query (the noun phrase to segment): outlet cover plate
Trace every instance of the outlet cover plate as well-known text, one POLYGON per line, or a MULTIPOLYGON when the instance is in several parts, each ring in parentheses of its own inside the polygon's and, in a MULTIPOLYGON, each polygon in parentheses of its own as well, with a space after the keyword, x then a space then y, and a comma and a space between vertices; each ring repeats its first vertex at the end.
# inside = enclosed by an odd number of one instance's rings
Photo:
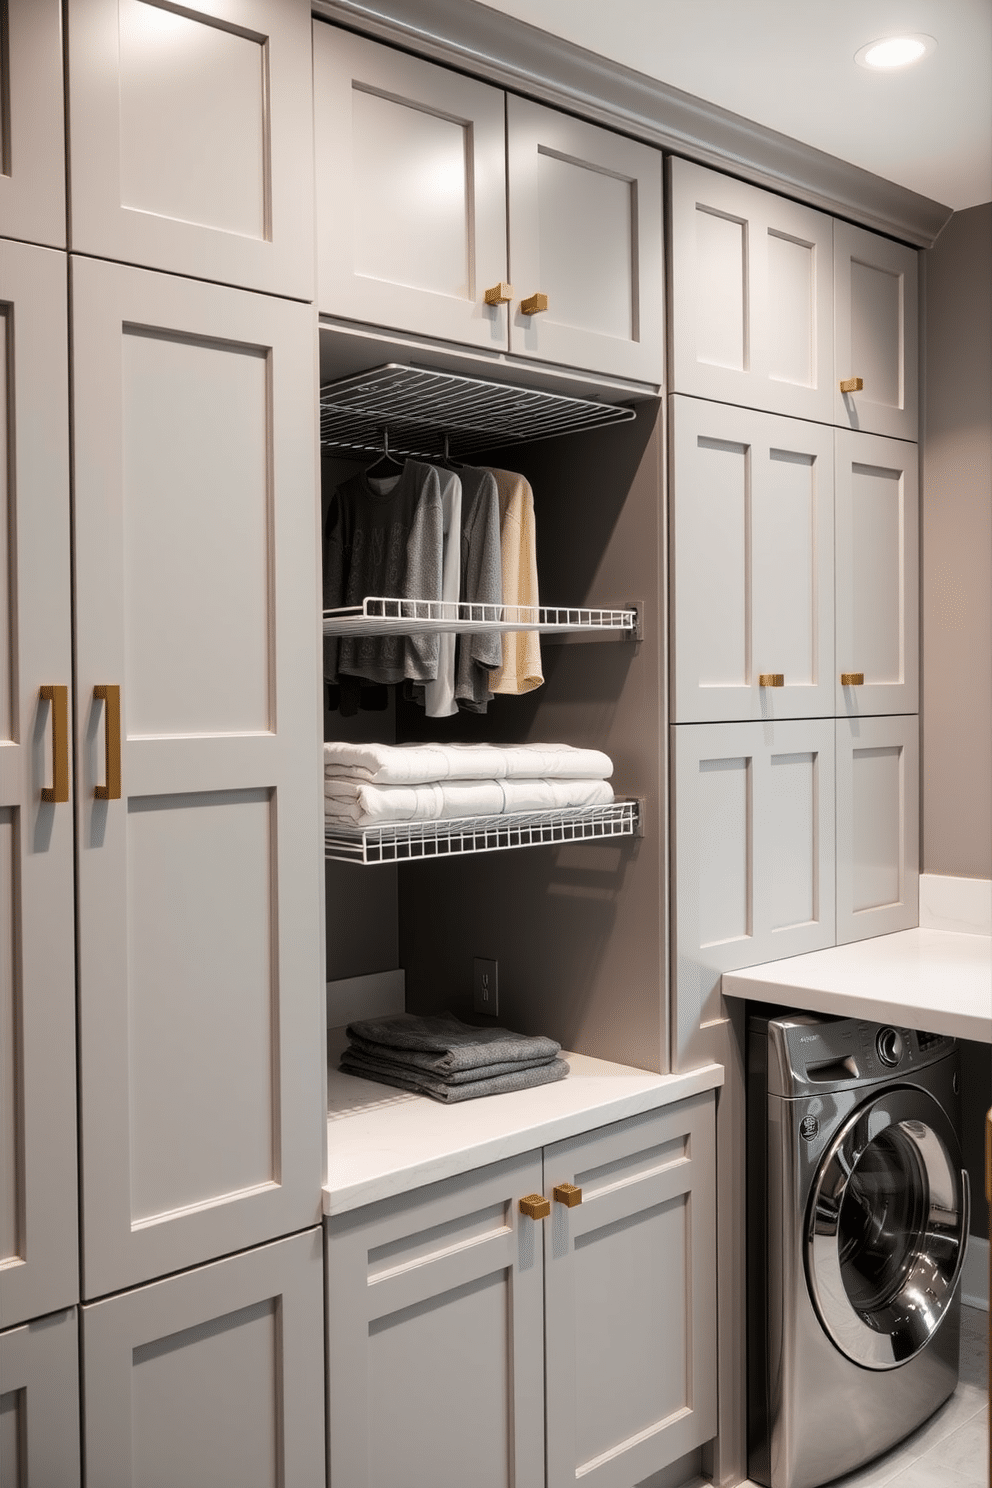
POLYGON ((495 1017, 498 1015, 498 961, 476 957, 473 962, 473 1009, 476 1014, 495 1017))

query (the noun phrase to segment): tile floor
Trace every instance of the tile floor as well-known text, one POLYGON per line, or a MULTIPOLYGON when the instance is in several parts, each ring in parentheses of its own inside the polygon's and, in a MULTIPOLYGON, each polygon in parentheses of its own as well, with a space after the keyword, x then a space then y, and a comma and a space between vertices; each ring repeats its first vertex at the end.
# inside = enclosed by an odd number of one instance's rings
POLYGON ((908 1488, 987 1488, 989 1427, 988 1396, 988 1312, 963 1307, 960 1382, 950 1400, 914 1434, 862 1470, 834 1481, 830 1488, 908 1488))

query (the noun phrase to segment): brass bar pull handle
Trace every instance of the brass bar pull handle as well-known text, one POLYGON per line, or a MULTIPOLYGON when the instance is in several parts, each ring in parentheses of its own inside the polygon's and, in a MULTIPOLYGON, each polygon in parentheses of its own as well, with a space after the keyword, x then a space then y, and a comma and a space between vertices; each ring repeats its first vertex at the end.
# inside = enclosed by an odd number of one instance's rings
POLYGON ((119 800, 121 796, 121 734, 120 685, 100 685, 94 686, 94 698, 104 701, 105 713, 104 723, 105 745, 105 784, 95 786, 95 798, 102 800, 119 800))
POLYGON ((551 1212, 551 1206, 549 1200, 542 1194, 534 1193, 519 1199, 519 1208, 521 1213, 535 1220, 545 1219, 551 1212))
POLYGON ((784 687, 785 683, 784 674, 778 673, 759 673, 759 686, 763 688, 779 688, 784 687))
POLYGON ((582 1204, 582 1188, 570 1183, 562 1183, 554 1187, 553 1194, 555 1201, 569 1208, 582 1204))
POLYGON ((865 682, 865 674, 862 672, 845 672, 841 674, 841 682, 842 686, 863 686, 865 682))
POLYGON ((514 298, 514 290, 512 285, 500 281, 498 284, 486 290, 484 295, 485 303, 491 306, 497 306, 509 303, 514 298))
POLYGON ((840 390, 843 394, 849 394, 862 391, 864 387, 864 380, 860 377, 855 377, 841 380, 839 384, 840 390))
POLYGON ((50 702, 51 710, 53 781, 52 787, 42 787, 41 798, 45 802, 64 803, 69 801, 68 691, 67 685, 43 685, 40 689, 40 699, 50 702))
POLYGON ((548 296, 543 293, 536 293, 530 297, 521 301, 520 310, 523 315, 531 316, 548 310, 548 296))

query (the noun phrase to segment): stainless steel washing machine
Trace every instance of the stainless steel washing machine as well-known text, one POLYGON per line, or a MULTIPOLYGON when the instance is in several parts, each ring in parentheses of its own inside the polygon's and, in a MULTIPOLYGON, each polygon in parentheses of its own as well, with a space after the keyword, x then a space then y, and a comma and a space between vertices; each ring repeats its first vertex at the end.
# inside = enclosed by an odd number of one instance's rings
POLYGON ((943 1403, 957 1383, 959 1338, 958 1285, 968 1234, 969 1190, 959 1144, 958 1061, 954 1039, 856 1020, 797 1014, 748 1019, 748 1267, 749 1477, 767 1488, 814 1488, 864 1464, 905 1437, 943 1403))

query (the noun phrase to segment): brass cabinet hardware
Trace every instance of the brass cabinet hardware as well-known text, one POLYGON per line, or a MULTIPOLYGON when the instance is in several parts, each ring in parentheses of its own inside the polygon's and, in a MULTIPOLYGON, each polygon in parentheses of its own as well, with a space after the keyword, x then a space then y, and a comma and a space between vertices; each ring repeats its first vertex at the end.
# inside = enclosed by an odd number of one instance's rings
POLYGON ((508 303, 514 298, 513 286, 504 282, 500 282, 485 291, 484 299, 486 304, 496 306, 508 303))
POLYGON ((840 391, 844 394, 848 394, 862 391, 864 387, 864 382, 862 377, 854 377, 842 380, 839 382, 840 391))
POLYGON ((43 685, 40 689, 40 697, 51 704, 52 755, 53 765, 53 782, 51 787, 42 787, 41 798, 45 802, 64 803, 69 801, 68 693, 68 687, 64 685, 43 685))
POLYGON ((862 672, 845 672, 841 674, 841 682, 842 686, 863 686, 865 681, 865 674, 862 672))
POLYGON ((784 687, 785 683, 784 674, 778 673, 761 673, 759 676, 759 686, 763 688, 767 687, 774 688, 779 688, 784 687))
POLYGON ((530 316, 548 310, 548 296, 543 293, 536 293, 530 297, 521 301, 520 310, 522 314, 530 316))
POLYGON ((95 798, 103 800, 117 800, 121 798, 121 734, 120 685, 101 685, 94 686, 94 698, 104 701, 105 714, 104 723, 105 747, 105 784, 95 786, 95 798))
POLYGON ((519 1206, 520 1212, 535 1220, 545 1219, 551 1212, 551 1206, 549 1200, 543 1195, 536 1192, 519 1199, 519 1206))
POLYGON ((570 1183, 562 1183, 554 1187, 553 1194, 555 1201, 570 1208, 582 1204, 582 1188, 570 1183))

